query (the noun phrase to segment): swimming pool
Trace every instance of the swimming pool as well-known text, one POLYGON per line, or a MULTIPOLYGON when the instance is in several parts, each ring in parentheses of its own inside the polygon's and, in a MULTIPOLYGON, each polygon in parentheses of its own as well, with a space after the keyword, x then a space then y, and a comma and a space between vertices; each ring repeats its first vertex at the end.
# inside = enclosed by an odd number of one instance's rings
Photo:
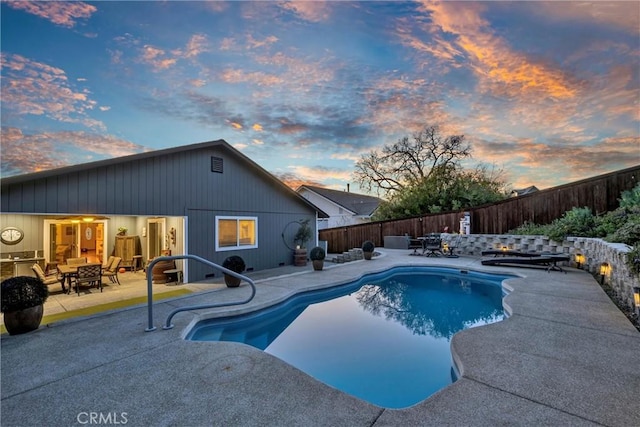
POLYGON ((355 282, 319 291, 303 293, 273 307, 248 315, 207 320, 198 323, 187 335, 187 339, 201 341, 233 341, 251 345, 283 360, 325 383, 379 406, 390 408, 404 408, 419 402, 456 380, 450 350, 450 339, 457 331, 499 321, 504 318, 501 281, 512 276, 461 271, 457 269, 430 267, 396 267, 381 273, 370 274, 355 282))

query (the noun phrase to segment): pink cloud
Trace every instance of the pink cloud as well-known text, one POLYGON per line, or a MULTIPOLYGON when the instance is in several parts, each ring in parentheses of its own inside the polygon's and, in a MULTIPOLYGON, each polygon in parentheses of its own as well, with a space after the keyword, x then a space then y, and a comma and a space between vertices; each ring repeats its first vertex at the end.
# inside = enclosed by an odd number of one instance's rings
POLYGON ((65 71, 41 62, 33 61, 22 56, 2 53, 0 57, 0 65, 3 71, 3 76, 1 92, 3 107, 19 115, 42 115, 58 121, 73 123, 79 123, 89 128, 101 130, 105 129, 104 124, 87 116, 87 111, 93 109, 97 106, 97 102, 89 98, 87 91, 77 91, 69 84, 65 71))
POLYGON ((108 135, 83 132, 53 132, 30 135, 26 135, 18 128, 2 127, 1 133, 3 152, 1 163, 1 169, 4 176, 16 174, 28 173, 58 168, 74 164, 84 163, 105 158, 118 157, 148 151, 145 147, 108 135))
POLYGON ((278 6, 285 10, 292 12, 304 20, 312 22, 319 22, 327 20, 330 16, 331 12, 329 4, 324 1, 283 1, 278 3, 278 6))
POLYGON ((180 48, 174 49, 168 52, 163 49, 150 45, 144 45, 142 48, 141 61, 151 66, 155 72, 162 71, 172 67, 176 65, 180 59, 193 59, 201 54, 210 50, 209 44, 206 35, 200 34, 195 34, 190 37, 184 48, 180 48))
POLYGON ((97 8, 90 4, 82 2, 46 1, 38 1, 36 2, 19 0, 21 1, 7 1, 6 4, 15 9, 19 9, 48 20, 57 25, 69 28, 75 27, 77 19, 83 19, 90 18, 92 14, 96 12, 97 8))

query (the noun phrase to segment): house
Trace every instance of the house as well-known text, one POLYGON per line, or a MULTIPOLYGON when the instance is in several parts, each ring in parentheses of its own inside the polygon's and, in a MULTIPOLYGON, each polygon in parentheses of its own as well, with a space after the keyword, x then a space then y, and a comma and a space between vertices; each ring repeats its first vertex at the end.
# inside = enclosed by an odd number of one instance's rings
POLYGON ((531 186, 521 189, 515 189, 511 191, 511 197, 517 197, 533 193, 539 191, 539 189, 535 186, 531 186))
MULTIPOLYGON (((293 263, 293 240, 299 221, 308 219, 310 224, 327 215, 223 140, 218 140, 127 156, 1 179, 0 252, 4 276, 19 267, 8 261, 8 257, 35 258, 45 262, 60 262, 70 257, 85 256, 96 262, 105 262, 123 239, 116 235, 123 231, 133 238, 129 251, 141 256, 145 261, 161 254, 193 254, 219 264, 229 255, 240 255, 245 261, 248 270, 260 270, 293 263), (14 234, 21 237, 12 241, 14 234)), ((190 260, 177 262, 185 281, 197 281, 220 274, 204 264, 190 260)))
POLYGON ((318 229, 332 228, 369 222, 371 221, 371 217, 382 201, 382 200, 376 197, 343 191, 329 189, 316 186, 306 185, 302 185, 295 191, 330 216, 319 220, 318 229))

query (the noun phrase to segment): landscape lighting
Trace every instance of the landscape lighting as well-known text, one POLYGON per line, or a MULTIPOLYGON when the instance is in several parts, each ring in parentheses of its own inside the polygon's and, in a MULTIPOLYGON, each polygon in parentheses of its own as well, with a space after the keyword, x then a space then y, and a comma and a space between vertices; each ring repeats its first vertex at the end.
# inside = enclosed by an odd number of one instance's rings
POLYGON ((585 256, 584 255, 580 253, 576 253, 575 257, 576 265, 577 263, 577 268, 580 269, 585 260, 585 256))
POLYGON ((601 264, 600 269, 601 280, 601 284, 604 284, 605 278, 609 273, 610 271, 610 265, 607 263, 605 262, 601 264))

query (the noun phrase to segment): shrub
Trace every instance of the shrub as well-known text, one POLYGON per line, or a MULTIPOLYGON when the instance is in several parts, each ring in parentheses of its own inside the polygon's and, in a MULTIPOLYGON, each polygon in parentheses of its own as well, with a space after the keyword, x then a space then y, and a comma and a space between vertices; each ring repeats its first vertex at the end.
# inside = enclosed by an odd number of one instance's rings
POLYGON ((574 236, 593 237, 593 229, 595 228, 596 222, 595 218, 588 207, 584 207, 582 208, 574 208, 570 211, 566 212, 562 217, 553 221, 548 230, 547 236, 553 240, 561 243, 567 236, 574 236))
POLYGON ((632 246, 638 242, 640 242, 640 222, 628 222, 624 224, 612 234, 609 236, 607 236, 607 240, 611 242, 620 243, 624 243, 630 246, 632 246))
POLYGON ((226 258, 221 266, 237 273, 241 273, 245 270, 246 266, 244 261, 240 256, 234 255, 226 258))
POLYGON ((515 229, 509 231, 509 234, 522 235, 546 235, 548 226, 544 225, 539 225, 529 221, 525 221, 522 225, 515 229))
POLYGON ((313 248, 312 248, 309 255, 311 260, 324 260, 326 255, 325 250, 321 247, 317 246, 313 248))
POLYGON ((626 263, 630 270, 632 272, 636 274, 640 274, 640 243, 637 243, 627 255, 626 263))
POLYGON ((373 252, 375 247, 373 243, 373 242, 370 241, 368 240, 363 243, 362 248, 363 252, 373 252))
POLYGON ((620 205, 619 203, 620 208, 627 209, 631 209, 635 207, 640 207, 640 182, 633 189, 621 192, 621 198, 619 199, 620 205))
POLYGON ((7 279, 0 284, 1 290, 1 297, 0 312, 14 312, 41 305, 48 299, 48 287, 39 279, 34 277, 24 276, 20 276, 7 279))

